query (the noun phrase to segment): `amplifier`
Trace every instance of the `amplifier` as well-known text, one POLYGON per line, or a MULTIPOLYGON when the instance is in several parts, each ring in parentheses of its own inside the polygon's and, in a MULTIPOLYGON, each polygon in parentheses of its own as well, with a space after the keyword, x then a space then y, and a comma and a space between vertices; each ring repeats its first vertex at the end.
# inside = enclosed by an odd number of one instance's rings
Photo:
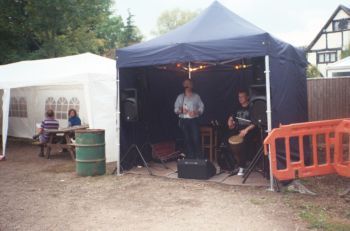
POLYGON ((209 160, 205 159, 181 159, 183 160, 178 160, 177 164, 178 176, 179 178, 192 179, 208 179, 216 174, 216 169, 215 167, 209 160))

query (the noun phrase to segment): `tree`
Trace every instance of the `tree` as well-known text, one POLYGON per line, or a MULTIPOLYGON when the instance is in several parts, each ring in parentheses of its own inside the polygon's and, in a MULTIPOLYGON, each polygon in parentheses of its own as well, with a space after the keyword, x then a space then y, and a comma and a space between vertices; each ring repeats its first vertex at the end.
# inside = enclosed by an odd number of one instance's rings
POLYGON ((176 9, 164 11, 158 18, 157 21, 157 27, 156 31, 153 31, 152 34, 157 35, 165 34, 166 33, 188 22, 194 18, 199 14, 200 10, 194 11, 182 10, 178 8, 174 8, 176 9))
POLYGON ((131 45, 135 43, 137 43, 141 41, 143 37, 140 32, 138 28, 134 25, 134 23, 133 19, 134 15, 133 16, 129 10, 128 12, 128 16, 126 21, 126 25, 124 26, 123 33, 121 41, 121 45, 122 47, 131 45))
POLYGON ((43 0, 39 1, 33 0, 29 0, 26 9, 28 26, 34 36, 34 40, 37 41, 38 48, 33 54, 34 58, 38 57, 45 58, 76 54, 89 51, 96 53, 103 44, 97 37, 96 33, 96 29, 98 25, 103 23, 108 20, 110 13, 109 9, 111 5, 111 0, 92 0, 88 1, 54 0, 43 0))
POLYGON ((0 64, 4 64, 27 59, 34 59, 55 57, 90 52, 100 54, 107 54, 116 48, 127 44, 140 41, 142 37, 132 20, 133 15, 130 12, 126 26, 120 16, 113 16, 110 10, 113 0, 8 0, 0 0, 0 64))
POLYGON ((100 50, 100 53, 104 53, 114 49, 122 46, 123 33, 124 23, 122 17, 118 16, 114 16, 107 20, 100 25, 97 29, 97 37, 101 39, 102 40, 104 45, 102 50, 100 50))
POLYGON ((24 12, 27 1, 22 1, 4 0, 0 0, 0 58, 0 64, 8 63, 13 62, 20 59, 26 52, 31 45, 30 39, 26 29, 26 16, 24 12))
POLYGON ((350 51, 349 47, 350 49, 350 44, 349 44, 346 49, 342 50, 341 53, 341 59, 345 58, 346 57, 350 56, 350 51))
POLYGON ((307 77, 308 78, 310 78, 321 77, 322 75, 319 70, 318 70, 316 66, 309 64, 306 71, 307 77))

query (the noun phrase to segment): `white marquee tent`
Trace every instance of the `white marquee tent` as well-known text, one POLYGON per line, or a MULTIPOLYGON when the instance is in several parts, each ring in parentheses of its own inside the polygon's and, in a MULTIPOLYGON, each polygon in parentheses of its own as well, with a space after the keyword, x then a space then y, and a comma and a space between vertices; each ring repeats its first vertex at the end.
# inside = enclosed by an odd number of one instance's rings
POLYGON ((116 104, 117 100, 116 79, 116 64, 114 60, 89 53, 64 57, 30 61, 24 61, 0 66, 0 93, 2 96, 2 112, 0 113, 2 126, 2 155, 6 156, 6 149, 7 135, 17 137, 29 138, 33 136, 37 124, 43 120, 46 109, 53 108, 62 128, 67 126, 67 112, 69 108, 76 108, 83 123, 87 123, 90 128, 96 128, 105 129, 106 157, 106 162, 116 161, 119 156, 118 138, 116 104))
POLYGON ((346 58, 340 60, 334 63, 328 65, 327 68, 326 73, 327 71, 327 77, 350 77, 350 57, 346 57, 346 58))

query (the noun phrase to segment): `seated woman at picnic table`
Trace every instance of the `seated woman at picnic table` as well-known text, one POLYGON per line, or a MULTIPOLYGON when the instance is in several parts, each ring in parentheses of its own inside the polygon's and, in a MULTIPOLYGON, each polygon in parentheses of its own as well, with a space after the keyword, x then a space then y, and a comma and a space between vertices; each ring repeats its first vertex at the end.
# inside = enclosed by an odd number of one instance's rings
MULTIPOLYGON (((70 109, 68 112, 68 118, 69 116, 68 123, 68 127, 80 126, 81 125, 81 121, 75 109, 70 109)), ((75 134, 76 133, 72 132, 69 134, 70 138, 75 139, 75 134)), ((63 142, 66 143, 65 139, 63 142)), ((65 151, 64 149, 63 151, 65 151)))
POLYGON ((49 129, 58 129, 59 127, 59 123, 54 117, 54 111, 51 109, 50 109, 44 114, 46 114, 46 118, 42 121, 41 126, 39 132, 40 133, 33 137, 34 138, 38 135, 41 146, 40 144, 40 151, 39 156, 42 157, 44 156, 44 144, 48 142, 49 140, 49 133, 46 131, 49 129))
POLYGON ((74 109, 70 109, 68 112, 69 119, 68 120, 68 127, 79 126, 81 125, 81 121, 77 114, 76 110, 74 109))

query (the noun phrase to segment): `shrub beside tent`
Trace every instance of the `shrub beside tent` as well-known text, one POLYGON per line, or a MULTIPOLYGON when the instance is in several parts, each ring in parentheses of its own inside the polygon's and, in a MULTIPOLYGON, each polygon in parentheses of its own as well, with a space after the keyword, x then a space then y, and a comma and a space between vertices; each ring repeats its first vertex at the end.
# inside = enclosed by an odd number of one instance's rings
POLYGON ((35 132, 36 124, 42 122, 46 109, 51 108, 54 110, 61 127, 67 127, 67 113, 69 108, 76 108, 78 111, 83 123, 87 123, 90 128, 96 128, 105 129, 106 153, 106 162, 117 161, 118 149, 116 142, 120 133, 116 127, 116 98, 117 94, 116 87, 116 78, 115 61, 113 60, 89 53, 64 57, 30 61, 23 61, 6 65, 0 66, 0 89, 2 109, 1 113, 2 117, 2 154, 6 156, 6 149, 7 135, 16 137, 31 138, 35 132))

